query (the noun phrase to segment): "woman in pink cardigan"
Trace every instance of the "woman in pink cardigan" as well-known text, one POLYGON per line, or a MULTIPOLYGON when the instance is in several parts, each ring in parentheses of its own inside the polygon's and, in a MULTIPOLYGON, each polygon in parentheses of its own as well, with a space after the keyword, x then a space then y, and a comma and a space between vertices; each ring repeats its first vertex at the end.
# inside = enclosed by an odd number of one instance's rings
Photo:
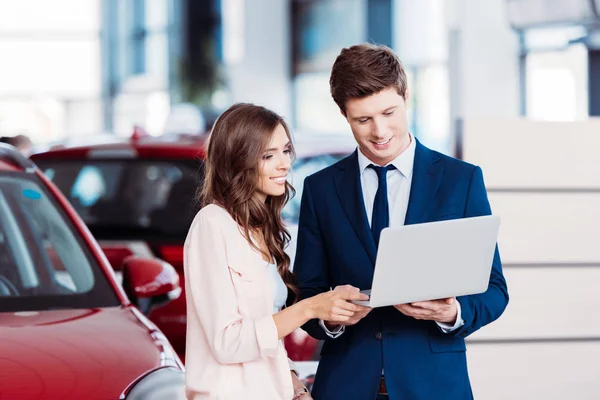
POLYGON ((355 288, 347 287, 302 300, 285 307, 288 290, 297 293, 290 268, 290 259, 283 250, 290 238, 279 216, 293 189, 286 179, 294 154, 288 127, 280 116, 264 108, 250 104, 235 104, 221 115, 212 130, 208 142, 204 182, 200 197, 203 206, 192 223, 185 244, 184 262, 187 305, 186 392, 187 399, 307 400, 312 398, 294 373, 281 339, 311 319, 345 322, 361 308, 347 301, 367 299, 355 288))

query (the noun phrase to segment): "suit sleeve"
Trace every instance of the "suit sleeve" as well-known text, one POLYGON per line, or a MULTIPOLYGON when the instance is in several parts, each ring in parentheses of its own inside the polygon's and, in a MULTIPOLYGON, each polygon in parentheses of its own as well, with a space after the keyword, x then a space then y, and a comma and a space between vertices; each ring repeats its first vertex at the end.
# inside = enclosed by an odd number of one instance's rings
POLYGON ((190 234, 184 248, 184 258, 185 276, 188 290, 187 295, 193 303, 193 307, 188 307, 188 313, 195 312, 205 333, 214 357, 222 364, 230 364, 247 362, 266 357, 276 357, 279 344, 277 329, 272 316, 268 315, 254 319, 241 316, 238 310, 238 300, 230 273, 226 252, 226 239, 217 219, 201 216, 192 225, 190 234))
MULTIPOLYGON (((507 305, 509 300, 506 281, 503 275, 501 261, 498 249, 496 245, 488 289, 482 294, 458 297, 461 307, 462 318, 464 321, 464 325, 455 331, 450 333, 461 337, 465 337, 469 335, 500 317, 507 305)), ((465 217, 474 217, 487 215, 491 215, 491 210, 483 178, 483 174, 480 167, 475 167, 472 173, 465 210, 465 217)))
MULTIPOLYGON (((294 269, 301 300, 330 290, 330 286, 326 251, 314 206, 310 183, 310 178, 306 178, 304 184, 299 219, 297 243, 294 269)), ((318 319, 314 319, 307 322, 302 328, 313 337, 320 340, 333 339, 328 336, 320 325, 318 319)))

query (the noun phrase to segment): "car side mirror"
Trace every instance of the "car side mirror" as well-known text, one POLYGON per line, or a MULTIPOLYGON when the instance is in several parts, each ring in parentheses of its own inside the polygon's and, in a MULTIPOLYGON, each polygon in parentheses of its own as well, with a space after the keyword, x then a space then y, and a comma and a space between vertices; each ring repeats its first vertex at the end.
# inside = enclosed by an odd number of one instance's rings
POLYGON ((141 310, 146 316, 155 307, 163 305, 179 297, 181 293, 181 289, 179 281, 179 277, 173 266, 166 262, 157 258, 148 258, 136 256, 129 256, 123 260, 123 287, 131 302, 141 310))

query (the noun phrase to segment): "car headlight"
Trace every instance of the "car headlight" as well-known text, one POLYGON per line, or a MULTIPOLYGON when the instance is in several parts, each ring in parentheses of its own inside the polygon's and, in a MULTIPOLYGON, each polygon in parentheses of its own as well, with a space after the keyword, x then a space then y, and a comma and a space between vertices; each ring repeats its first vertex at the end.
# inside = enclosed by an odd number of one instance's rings
POLYGON ((127 391, 121 398, 127 400, 185 400, 185 375, 183 371, 179 369, 170 367, 165 367, 153 371, 144 376, 135 383, 127 391))

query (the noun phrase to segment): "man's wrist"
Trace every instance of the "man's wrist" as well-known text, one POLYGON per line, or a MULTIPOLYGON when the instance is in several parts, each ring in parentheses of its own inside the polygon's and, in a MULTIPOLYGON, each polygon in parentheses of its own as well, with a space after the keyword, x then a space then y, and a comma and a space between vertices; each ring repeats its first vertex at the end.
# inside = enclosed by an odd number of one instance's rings
POLYGON ((445 333, 449 333, 454 331, 464 325, 464 321, 462 318, 462 312, 460 303, 456 298, 455 305, 456 315, 453 322, 448 323, 436 321, 436 323, 441 329, 445 333))
POLYGON ((438 322, 452 326, 454 326, 456 323, 458 316, 458 308, 457 301, 456 299, 453 303, 454 308, 453 306, 452 310, 453 312, 449 318, 444 320, 439 320, 436 322, 438 322))
POLYGON ((456 313, 452 319, 440 320, 435 321, 437 322, 451 326, 455 325, 457 320, 458 314, 456 313))
POLYGON ((341 324, 338 324, 327 321, 323 321, 325 326, 331 331, 335 331, 340 329, 341 328, 341 324))
POLYGON ((324 320, 319 320, 319 324, 325 332, 327 336, 333 339, 335 339, 341 335, 344 331, 346 326, 342 325, 336 325, 338 326, 332 329, 330 327, 329 329, 324 320))

